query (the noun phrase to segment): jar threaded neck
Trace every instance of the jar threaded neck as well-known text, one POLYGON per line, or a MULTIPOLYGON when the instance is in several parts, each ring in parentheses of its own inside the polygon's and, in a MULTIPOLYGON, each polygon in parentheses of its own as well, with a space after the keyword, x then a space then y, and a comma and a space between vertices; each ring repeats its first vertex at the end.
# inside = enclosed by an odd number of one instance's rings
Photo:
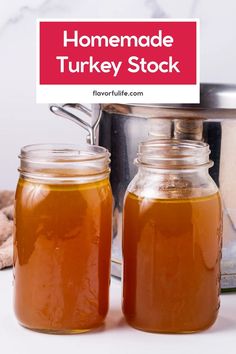
POLYGON ((88 145, 82 148, 76 145, 70 144, 39 144, 35 145, 29 145, 22 148, 20 156, 20 166, 19 171, 22 176, 33 178, 50 179, 66 180, 75 178, 90 177, 92 180, 94 176, 108 175, 110 171, 109 167, 110 159, 110 154, 107 149, 99 146, 92 145, 88 145))
POLYGON ((183 169, 203 166, 210 167, 213 165, 213 162, 209 160, 210 150, 209 146, 207 143, 200 141, 187 140, 167 139, 156 139, 140 143, 138 149, 137 159, 135 161, 138 165, 142 165, 148 167, 164 169, 166 168, 177 169, 183 168, 183 169))

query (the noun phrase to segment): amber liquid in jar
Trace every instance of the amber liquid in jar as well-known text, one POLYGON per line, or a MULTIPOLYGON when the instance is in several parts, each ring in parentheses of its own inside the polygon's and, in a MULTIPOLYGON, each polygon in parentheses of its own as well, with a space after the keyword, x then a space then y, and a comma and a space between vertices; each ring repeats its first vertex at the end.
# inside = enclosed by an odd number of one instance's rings
POLYGON ((90 183, 78 184, 47 184, 20 178, 16 194, 16 226, 14 248, 15 298, 14 302, 16 316, 22 325, 35 330, 50 332, 76 333, 86 331, 101 325, 108 311, 109 272, 110 266, 112 197, 108 178, 90 183))
POLYGON ((124 229, 123 242, 124 268, 123 311, 128 322, 132 326, 145 331, 178 333, 193 332, 208 328, 216 319, 219 306, 219 278, 221 235, 221 206, 219 193, 204 197, 188 199, 157 199, 141 198, 129 192, 126 197, 124 212, 124 229))

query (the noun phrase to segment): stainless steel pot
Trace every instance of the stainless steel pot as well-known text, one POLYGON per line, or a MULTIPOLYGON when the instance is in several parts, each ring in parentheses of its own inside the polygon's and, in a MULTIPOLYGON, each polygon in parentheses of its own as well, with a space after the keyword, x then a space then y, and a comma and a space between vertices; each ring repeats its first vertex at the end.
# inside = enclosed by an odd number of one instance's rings
POLYGON ((93 105, 91 110, 79 104, 50 105, 50 110, 56 114, 72 120, 88 131, 88 142, 92 144, 96 143, 108 149, 111 153, 111 174, 110 178, 114 197, 113 228, 112 274, 120 278, 122 257, 121 252, 122 216, 123 199, 127 186, 137 171, 133 161, 137 152, 138 143, 147 139, 160 138, 186 139, 203 140, 209 143, 211 150, 211 158, 214 162, 214 166, 210 172, 216 183, 220 188, 224 205, 224 224, 222 270, 222 289, 236 289, 236 85, 201 84, 201 104, 189 105, 117 104, 93 105), (80 117, 83 113, 91 118, 92 123, 87 122, 80 117))

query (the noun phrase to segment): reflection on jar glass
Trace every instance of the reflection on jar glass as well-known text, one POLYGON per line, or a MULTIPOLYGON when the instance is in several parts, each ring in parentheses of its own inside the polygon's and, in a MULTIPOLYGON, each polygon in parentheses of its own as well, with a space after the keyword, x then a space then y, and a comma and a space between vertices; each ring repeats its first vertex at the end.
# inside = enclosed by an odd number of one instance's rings
POLYGON ((123 311, 127 321, 132 326, 142 330, 156 332, 177 333, 194 332, 208 328, 215 322, 219 308, 220 266, 222 235, 222 214, 220 198, 216 184, 208 174, 208 170, 212 163, 209 159, 210 148, 206 143, 194 141, 168 140, 154 140, 140 144, 136 162, 139 168, 137 174, 131 182, 126 193, 124 208, 123 243, 123 311))
POLYGON ((95 146, 82 150, 72 145, 32 145, 22 149, 21 156, 20 177, 16 193, 15 235, 14 246, 14 305, 17 318, 22 325, 28 328, 46 332, 75 333, 89 330, 102 324, 108 311, 108 299, 110 268, 111 230, 112 198, 109 180, 109 154, 106 149, 95 146))

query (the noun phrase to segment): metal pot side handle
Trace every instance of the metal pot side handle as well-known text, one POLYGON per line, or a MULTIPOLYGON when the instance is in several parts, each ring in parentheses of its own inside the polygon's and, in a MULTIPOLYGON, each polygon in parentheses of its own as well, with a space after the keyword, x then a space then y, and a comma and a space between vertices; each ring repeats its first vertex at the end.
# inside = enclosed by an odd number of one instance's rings
POLYGON ((89 134, 87 137, 87 143, 94 145, 96 144, 96 131, 100 121, 102 110, 101 112, 101 107, 99 104, 95 105, 93 105, 91 110, 83 105, 78 103, 74 104, 67 103, 62 105, 55 104, 51 104, 49 107, 51 112, 58 116, 65 118, 75 123, 87 131, 89 134), (79 111, 85 114, 90 117, 94 121, 89 124, 89 123, 85 121, 77 115, 65 108, 69 107, 79 111))

